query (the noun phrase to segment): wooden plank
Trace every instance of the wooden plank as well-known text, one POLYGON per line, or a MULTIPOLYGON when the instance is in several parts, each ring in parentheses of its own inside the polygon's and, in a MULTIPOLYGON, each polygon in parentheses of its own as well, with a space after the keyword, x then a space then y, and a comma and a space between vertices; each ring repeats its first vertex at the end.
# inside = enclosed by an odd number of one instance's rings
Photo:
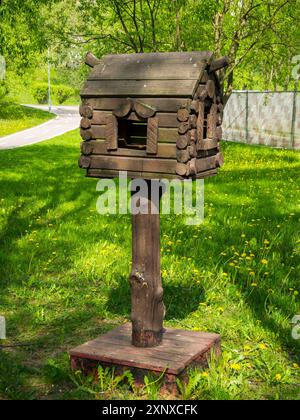
MULTIPOLYGON (((146 98, 144 97, 139 99, 140 101, 145 102, 151 106, 154 106, 157 110, 157 112, 177 112, 180 108, 189 106, 190 100, 183 98, 175 98, 177 97, 169 98, 146 98)), ((86 98, 82 98, 84 104, 90 106, 95 110, 104 111, 111 111, 115 109, 123 98, 118 97, 114 98, 86 98)))
POLYGON ((204 102, 199 102, 198 112, 197 125, 197 146, 196 144, 197 150, 199 149, 201 150, 203 139, 204 124, 205 108, 204 102))
MULTIPOLYGON (((164 128, 177 128, 179 124, 177 117, 175 113, 156 113, 155 115, 158 119, 158 123, 159 127, 164 128)), ((140 117, 134 112, 130 113, 127 118, 128 120, 137 121, 143 121, 144 119, 140 117)), ((97 112, 96 110, 94 114, 97 114, 98 110, 97 112)))
POLYGON ((203 140, 200 145, 199 143, 198 150, 209 150, 214 149, 218 147, 218 141, 215 137, 215 139, 207 138, 208 139, 203 139, 203 140))
MULTIPOLYGON (((97 155, 107 154, 113 156, 129 156, 142 157, 147 158, 148 156, 146 151, 144 150, 133 149, 119 148, 117 150, 113 150, 107 151, 106 147, 105 140, 92 140, 87 142, 83 142, 81 145, 81 149, 83 154, 88 155, 92 154, 97 155)), ((171 144, 157 143, 157 152, 156 157, 163 158, 176 159, 176 144, 171 144)))
POLYGON ((207 117, 207 138, 212 138, 212 139, 216 138, 217 117, 217 106, 216 104, 212 104, 210 111, 207 117))
POLYGON ((88 77, 88 80, 146 80, 144 79, 152 80, 186 80, 188 79, 197 80, 204 70, 208 63, 201 61, 196 61, 193 63, 189 62, 183 63, 179 61, 171 63, 165 60, 166 61, 160 63, 154 62, 146 62, 140 61, 119 63, 118 65, 115 63, 103 63, 92 70, 88 77), (172 70, 170 73, 170 65, 172 65, 172 70))
MULTIPOLYGON (((111 115, 105 127, 105 139, 107 150, 116 150, 118 147, 118 127, 117 118, 113 115, 111 115)), ((92 127, 93 135, 95 134, 93 133, 97 133, 98 128, 101 129, 101 126, 94 126, 92 127)), ((101 136, 96 135, 96 138, 101 138, 101 136)))
POLYGON ((102 61, 106 64, 111 64, 120 65, 120 63, 127 62, 127 63, 131 62, 135 63, 140 62, 147 64, 150 64, 154 62, 163 63, 167 61, 171 64, 180 63, 190 63, 192 64, 198 61, 207 60, 205 61, 211 62, 213 59, 213 52, 209 51, 190 51, 186 52, 165 52, 143 53, 117 54, 109 54, 102 57, 102 61))
MULTIPOLYGON (((128 178, 132 178, 132 179, 136 178, 151 179, 185 179, 175 174, 174 174, 163 172, 147 172, 127 171, 128 178)), ((87 171, 87 175, 88 177, 97 178, 118 178, 119 176, 119 171, 114 170, 92 169, 88 169, 87 171)))
POLYGON ((115 80, 101 80, 99 81, 87 81, 81 92, 81 96, 104 97, 149 97, 153 96, 162 97, 181 97, 192 98, 198 82, 194 80, 127 80, 125 84, 123 80, 119 81, 115 80))
POLYGON ((152 118, 148 118, 147 129, 147 143, 146 150, 147 154, 155 154, 157 153, 158 133, 159 135, 158 128, 158 118, 156 117, 150 117, 152 118))
POLYGON ((176 143, 178 136, 178 131, 177 129, 167 128, 159 128, 159 142, 172 143, 176 143))
POLYGON ((125 157, 101 155, 90 155, 91 162, 89 167, 92 169, 108 169, 130 171, 150 172, 175 173, 176 161, 170 159, 146 158, 141 158, 137 159, 133 157, 125 157))

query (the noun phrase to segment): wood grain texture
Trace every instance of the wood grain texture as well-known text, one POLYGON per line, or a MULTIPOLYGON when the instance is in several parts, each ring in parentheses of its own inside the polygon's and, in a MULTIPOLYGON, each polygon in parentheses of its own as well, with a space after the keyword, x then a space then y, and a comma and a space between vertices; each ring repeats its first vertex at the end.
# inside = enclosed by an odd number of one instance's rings
MULTIPOLYGON (((187 331, 180 329, 166 328, 163 338, 163 342, 159 347, 147 348, 136 348, 131 345, 131 339, 132 329, 131 325, 127 323, 82 345, 75 348, 70 351, 71 359, 79 363, 73 363, 71 367, 75 370, 81 369, 84 360, 91 362, 94 361, 98 363, 111 363, 116 366, 120 365, 127 369, 131 367, 150 370, 161 373, 179 375, 190 365, 207 367, 208 359, 213 351, 218 357, 220 354, 220 336, 216 334, 193 331, 187 331)), ((83 372, 89 374, 92 372, 83 372)))
POLYGON ((140 214, 132 215, 132 268, 130 277, 131 291, 131 310, 132 332, 132 345, 140 347, 153 347, 161 344, 163 333, 163 321, 165 314, 165 308, 163 302, 163 291, 161 279, 160 264, 160 218, 159 209, 160 195, 157 203, 151 198, 151 184, 148 182, 148 191, 146 197, 139 193, 140 201, 141 206, 147 211, 147 214, 140 214), (156 214, 151 213, 156 210, 156 214))
MULTIPOLYGON (((105 127, 105 138, 107 150, 116 150, 118 147, 118 127, 117 118, 113 115, 111 115, 105 127)), ((93 133, 97 132, 96 131, 97 126, 93 126, 93 133)), ((100 138, 100 136, 96 135, 95 134, 95 138, 100 138)))
MULTIPOLYGON (((190 100, 186 98, 179 98, 175 97, 171 98, 160 98, 162 97, 154 98, 147 98, 143 97, 138 99, 142 102, 147 102, 147 104, 156 108, 157 112, 177 112, 179 108, 185 107, 189 107, 190 100)), ((95 110, 104 111, 111 111, 115 109, 123 98, 118 97, 114 98, 95 98, 91 97, 87 98, 83 97, 82 100, 84 105, 89 106, 95 110)))
POLYGON ((212 104, 210 111, 207 117, 207 138, 210 138, 215 139, 216 137, 217 117, 217 106, 216 104, 212 104))
POLYGON ((113 110, 113 114, 117 117, 124 117, 128 115, 133 107, 133 101, 129 98, 125 98, 127 99, 121 99, 119 102, 119 103, 115 109, 113 110))
POLYGON ((149 118, 155 115, 156 111, 156 108, 146 103, 141 102, 139 101, 135 101, 134 106, 135 111, 139 117, 140 116, 142 118, 149 118))
POLYGON ((152 118, 148 118, 147 129, 147 143, 146 150, 147 154, 157 154, 157 150, 158 136, 159 132, 158 131, 158 118, 156 117, 150 117, 152 118))
POLYGON ((127 80, 125 84, 123 80, 118 82, 115 80, 98 80, 100 81, 91 80, 87 81, 81 92, 81 96, 104 97, 149 97, 153 96, 160 97, 179 97, 192 98, 194 94, 197 84, 197 80, 152 80, 127 80))
MULTIPOLYGON (((150 157, 145 150, 132 149, 120 148, 120 147, 116 150, 111 150, 107 151, 105 140, 92 140, 87 142, 83 142, 81 146, 82 153, 86 155, 94 154, 95 155, 103 155, 107 154, 110 156, 121 156, 141 157, 145 158, 150 157)), ((161 158, 176 159, 176 144, 170 144, 158 143, 156 157, 161 158)))
POLYGON ((142 158, 136 159, 136 157, 132 157, 100 155, 91 155, 90 157, 91 161, 90 166, 91 169, 107 169, 118 170, 143 172, 164 173, 168 173, 175 174, 176 161, 172 159, 168 159, 150 158, 150 156, 147 158, 142 158))

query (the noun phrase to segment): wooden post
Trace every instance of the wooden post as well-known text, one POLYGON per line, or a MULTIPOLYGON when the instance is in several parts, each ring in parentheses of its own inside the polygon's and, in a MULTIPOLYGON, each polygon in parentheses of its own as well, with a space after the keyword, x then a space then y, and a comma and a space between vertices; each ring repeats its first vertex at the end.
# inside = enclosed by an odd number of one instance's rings
MULTIPOLYGON (((131 286, 131 303, 132 307, 131 311, 132 329, 132 345, 139 347, 153 347, 158 345, 162 342, 163 332, 163 321, 165 313, 165 308, 163 302, 163 290, 161 281, 160 260, 160 224, 159 203, 157 214, 151 214, 151 207, 156 206, 151 195, 151 181, 146 181, 148 186, 148 193, 146 197, 140 196, 143 205, 148 210, 148 214, 142 214, 132 215, 132 269, 130 278, 131 286)), ((161 194, 159 194, 159 202, 161 198, 161 194)))

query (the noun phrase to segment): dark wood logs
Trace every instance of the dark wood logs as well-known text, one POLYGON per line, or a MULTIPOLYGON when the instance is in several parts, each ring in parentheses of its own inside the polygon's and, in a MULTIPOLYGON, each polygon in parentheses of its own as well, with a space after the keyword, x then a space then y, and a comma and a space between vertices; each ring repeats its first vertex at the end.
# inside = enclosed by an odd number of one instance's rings
POLYGON ((126 117, 130 112, 133 106, 133 103, 131 99, 122 99, 124 100, 120 100, 120 102, 117 108, 113 110, 113 114, 118 117, 126 117))
POLYGON ((141 117, 144 118, 149 118, 155 115, 156 111, 155 107, 152 106, 142 102, 136 101, 134 105, 135 112, 141 117))
MULTIPOLYGON (((153 347, 158 345, 162 342, 163 334, 163 321, 165 314, 165 308, 163 302, 163 291, 161 279, 160 262, 160 226, 159 201, 157 204, 158 208, 156 208, 157 214, 151 214, 151 208, 156 206, 149 193, 146 197, 141 195, 139 197, 141 205, 148 211, 148 214, 137 214, 132 216, 132 268, 130 277, 131 289, 131 307, 132 335, 132 345, 139 347, 153 347)), ((148 182, 149 191, 151 191, 150 182, 148 182)))
POLYGON ((186 164, 182 163, 177 163, 176 168, 176 173, 180 176, 186 176, 188 172, 188 169, 186 164))
POLYGON ((190 155, 188 150, 187 149, 183 150, 179 150, 178 148, 177 153, 177 161, 181 163, 186 163, 190 159, 190 155))
POLYGON ((86 156, 81 156, 79 160, 79 164, 78 162, 80 168, 87 169, 90 167, 91 160, 90 157, 86 156))
POLYGON ((181 135, 183 136, 179 136, 176 143, 176 147, 179 149, 184 149, 188 146, 189 142, 189 136, 187 135, 181 135))
POLYGON ((92 118, 93 114, 93 108, 91 106, 82 104, 79 108, 79 112, 82 117, 91 118, 92 118))
POLYGON ((82 118, 80 125, 81 128, 86 129, 90 128, 91 126, 91 120, 88 118, 84 118, 86 117, 82 118))
POLYGON ((178 121, 182 122, 186 122, 189 118, 189 111, 186 109, 182 108, 177 111, 177 117, 178 121))
POLYGON ((93 68, 94 67, 101 62, 100 61, 97 57, 96 57, 90 52, 89 51, 86 55, 85 60, 85 64, 89 65, 88 66, 93 68))
POLYGON ((206 88, 208 95, 211 99, 213 99, 215 94, 215 84, 213 80, 208 80, 206 84, 206 88))
POLYGON ((211 73, 219 70, 223 68, 228 66, 230 64, 230 60, 229 57, 225 56, 221 58, 213 61, 210 65, 209 68, 209 72, 211 73))
POLYGON ((81 129, 80 132, 80 134, 82 138, 83 139, 87 141, 93 138, 93 135, 92 130, 88 129, 89 130, 81 129))

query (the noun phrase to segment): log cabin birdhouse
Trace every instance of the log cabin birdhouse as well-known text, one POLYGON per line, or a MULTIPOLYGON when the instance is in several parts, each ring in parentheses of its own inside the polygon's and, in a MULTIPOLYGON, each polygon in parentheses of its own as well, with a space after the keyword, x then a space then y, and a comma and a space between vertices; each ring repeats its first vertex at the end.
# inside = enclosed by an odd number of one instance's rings
POLYGON ((81 135, 84 141, 81 148, 82 154, 78 166, 87 170, 87 176, 99 178, 116 177, 120 170, 127 171, 130 178, 154 179, 159 178, 195 179, 215 175, 218 167, 222 165, 223 159, 219 149, 219 144, 222 134, 221 126, 223 109, 222 94, 217 71, 228 64, 227 57, 215 61, 212 52, 176 52, 172 53, 152 53, 108 55, 99 60, 91 54, 87 55, 86 62, 92 69, 81 92, 82 103, 80 107, 81 121, 81 135))
MULTIPOLYGON (((216 174, 218 167, 222 165, 223 159, 219 149, 223 104, 219 80, 216 72, 228 64, 226 57, 215 61, 211 52, 185 52, 179 53, 167 53, 116 55, 108 55, 99 60, 89 53, 86 62, 92 69, 81 93, 82 103, 80 107, 81 119, 82 153, 79 163, 81 167, 86 169, 88 177, 105 178, 118 176, 119 171, 127 171, 129 178, 146 178, 148 186, 155 179, 169 178, 174 179, 204 178, 216 174)), ((124 369, 132 368, 135 375, 142 378, 147 371, 166 376, 167 382, 176 386, 176 378, 183 375, 190 363, 204 365, 211 351, 220 354, 220 335, 162 327, 165 313, 160 265, 160 214, 149 212, 132 215, 132 267, 130 276, 131 292, 131 325, 127 324, 70 351, 72 368, 88 372, 99 363, 124 369)), ((147 197, 140 195, 149 210, 154 202, 150 188, 147 197)))

